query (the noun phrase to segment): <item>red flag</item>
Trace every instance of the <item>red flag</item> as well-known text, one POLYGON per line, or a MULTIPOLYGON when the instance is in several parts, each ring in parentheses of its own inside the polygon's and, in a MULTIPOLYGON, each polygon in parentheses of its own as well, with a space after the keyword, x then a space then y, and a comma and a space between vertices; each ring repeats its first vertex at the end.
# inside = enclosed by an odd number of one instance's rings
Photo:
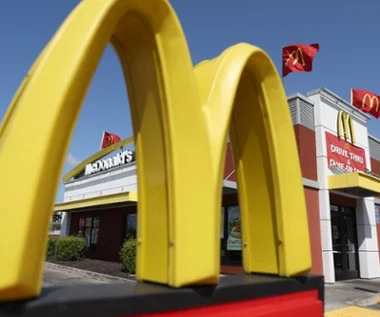
POLYGON ((282 58, 283 62, 282 77, 286 76, 292 72, 308 72, 312 71, 312 63, 314 58, 316 54, 319 50, 319 44, 313 44, 309 45, 301 44, 294 44, 283 47, 282 58))
POLYGON ((355 89, 351 89, 351 104, 362 111, 366 113, 370 113, 372 115, 376 118, 380 118, 380 99, 379 101, 380 96, 378 96, 374 93, 370 91, 366 90, 355 89))
POLYGON ((107 147, 112 145, 121 141, 121 139, 118 135, 107 132, 103 132, 103 135, 101 143, 101 149, 103 149, 107 147))

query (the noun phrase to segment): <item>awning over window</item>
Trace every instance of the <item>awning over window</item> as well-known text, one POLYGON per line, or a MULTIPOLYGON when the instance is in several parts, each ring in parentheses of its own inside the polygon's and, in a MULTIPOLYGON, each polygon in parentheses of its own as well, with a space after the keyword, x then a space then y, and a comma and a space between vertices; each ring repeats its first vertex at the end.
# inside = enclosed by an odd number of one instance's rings
POLYGON ((54 207, 54 211, 77 211, 81 209, 98 206, 105 205, 124 203, 129 203, 133 204, 137 202, 137 192, 123 192, 123 193, 101 196, 89 198, 78 200, 70 201, 57 204, 54 207))
POLYGON ((328 181, 328 185, 330 190, 347 194, 360 198, 377 196, 380 195, 380 179, 371 175, 359 172, 354 172, 350 173, 344 173, 342 174, 329 176, 328 181))

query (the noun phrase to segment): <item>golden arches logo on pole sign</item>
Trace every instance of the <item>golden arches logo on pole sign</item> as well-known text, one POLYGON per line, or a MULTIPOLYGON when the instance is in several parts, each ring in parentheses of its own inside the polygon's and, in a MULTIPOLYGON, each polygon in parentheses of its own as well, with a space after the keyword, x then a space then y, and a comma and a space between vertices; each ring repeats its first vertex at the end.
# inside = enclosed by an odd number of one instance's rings
POLYGON ((369 104, 370 109, 372 109, 376 103, 376 112, 378 112, 380 104, 379 102, 379 98, 376 96, 375 95, 371 96, 371 95, 367 93, 363 98, 362 103, 362 108, 365 108, 366 106, 366 102, 368 98, 369 104))
POLYGON ((338 116, 338 123, 337 121, 338 129, 338 136, 339 138, 343 138, 347 141, 352 141, 350 142, 354 144, 356 142, 356 138, 355 133, 353 121, 351 115, 348 114, 343 111, 339 111, 338 116))
POLYGON ((293 60, 292 64, 295 65, 301 60, 301 65, 304 66, 305 66, 305 64, 303 52, 301 48, 299 46, 297 49, 292 51, 292 52, 289 56, 286 62, 286 66, 288 66, 290 60, 293 56, 293 60))
POLYGON ((1 128, 0 151, 0 251, 7 256, 0 261, 0 300, 26 298, 40 294, 49 223, 60 176, 81 105, 103 51, 109 41, 113 44, 123 69, 129 94, 137 161, 139 215, 137 259, 137 279, 179 287, 188 285, 218 283, 220 266, 220 211, 222 175, 228 129, 230 133, 238 176, 239 200, 242 215, 244 271, 292 276, 304 274, 310 269, 311 261, 307 218, 300 167, 293 127, 285 94, 279 77, 270 59, 262 50, 247 44, 234 45, 212 61, 202 63, 193 71, 188 48, 180 23, 167 0, 124 0, 94 1, 84 0, 74 10, 55 35, 39 60, 25 86, 13 103, 1 128), (200 154, 201 163, 195 164, 192 159, 194 151, 200 154), (24 157, 19 153, 28 153, 28 166, 24 157))

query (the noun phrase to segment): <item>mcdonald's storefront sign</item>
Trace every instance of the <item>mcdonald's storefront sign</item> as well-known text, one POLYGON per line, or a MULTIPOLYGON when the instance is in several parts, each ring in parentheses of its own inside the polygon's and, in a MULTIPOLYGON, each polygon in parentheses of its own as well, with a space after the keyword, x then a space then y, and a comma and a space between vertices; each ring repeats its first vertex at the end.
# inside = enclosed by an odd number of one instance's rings
POLYGON ((351 115, 347 114, 343 111, 339 111, 337 119, 337 129, 338 137, 342 139, 342 138, 352 143, 353 145, 356 141, 356 138, 354 124, 351 115))
POLYGON ((337 118, 337 136, 336 136, 326 131, 326 139, 328 159, 328 167, 336 167, 347 172, 366 171, 366 166, 365 153, 364 149, 354 145, 356 142, 356 133, 353 120, 351 116, 343 111, 339 111, 337 118))
POLYGON ((93 163, 87 164, 85 168, 84 175, 89 175, 103 171, 108 170, 112 168, 133 162, 135 160, 134 153, 134 152, 130 150, 126 150, 110 158, 99 160, 93 163))
POLYGON ((327 150, 328 164, 329 168, 336 167, 344 171, 349 172, 353 172, 360 171, 365 172, 366 168, 366 163, 365 150, 346 141, 326 131, 326 142, 327 150))

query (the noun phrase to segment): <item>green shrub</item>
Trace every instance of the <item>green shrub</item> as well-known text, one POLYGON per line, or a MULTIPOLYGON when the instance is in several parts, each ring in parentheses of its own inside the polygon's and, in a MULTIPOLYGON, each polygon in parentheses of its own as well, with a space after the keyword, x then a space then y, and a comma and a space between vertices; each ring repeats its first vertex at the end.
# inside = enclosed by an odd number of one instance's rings
POLYGON ((133 274, 135 273, 136 263, 136 248, 137 244, 136 239, 130 239, 126 241, 125 241, 121 249, 120 253, 120 257, 122 264, 122 269, 123 271, 128 273, 133 274))
POLYGON ((58 238, 54 237, 49 237, 48 239, 47 252, 47 256, 54 256, 55 254, 56 246, 56 242, 58 238))
POLYGON ((61 237, 57 239, 56 244, 56 259, 62 261, 76 261, 84 257, 84 254, 86 246, 86 241, 84 238, 72 236, 67 236, 65 237, 61 237))

